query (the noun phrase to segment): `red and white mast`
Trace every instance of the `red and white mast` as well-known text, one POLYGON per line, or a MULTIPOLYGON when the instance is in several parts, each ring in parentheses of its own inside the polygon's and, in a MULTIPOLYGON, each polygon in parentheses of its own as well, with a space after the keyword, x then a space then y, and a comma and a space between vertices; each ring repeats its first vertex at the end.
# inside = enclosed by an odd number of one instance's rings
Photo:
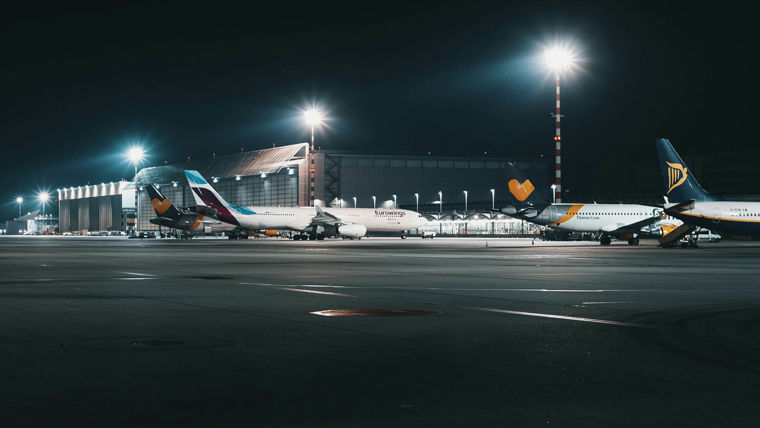
POLYGON ((555 144, 555 185, 554 189, 555 195, 555 200, 557 203, 561 203, 561 180, 562 176, 561 171, 561 130, 560 121, 562 116, 560 113, 560 80, 559 73, 556 73, 556 110, 554 114, 556 127, 555 128, 555 134, 554 138, 555 144))

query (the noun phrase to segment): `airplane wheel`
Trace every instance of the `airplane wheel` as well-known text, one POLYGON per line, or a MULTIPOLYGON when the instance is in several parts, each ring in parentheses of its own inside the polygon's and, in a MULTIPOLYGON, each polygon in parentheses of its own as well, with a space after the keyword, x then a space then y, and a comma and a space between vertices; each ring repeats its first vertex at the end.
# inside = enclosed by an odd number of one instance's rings
POLYGON ((401 239, 406 239, 406 235, 401 235, 401 239))
POLYGON ((640 238, 634 238, 633 241, 633 245, 634 245, 638 246, 640 242, 639 239, 640 238))
POLYGON ((631 237, 628 241, 628 245, 635 245, 633 237, 632 239, 631 237))
POLYGON ((604 236, 600 238, 600 244, 603 245, 610 245, 611 243, 611 238, 606 236, 604 236))

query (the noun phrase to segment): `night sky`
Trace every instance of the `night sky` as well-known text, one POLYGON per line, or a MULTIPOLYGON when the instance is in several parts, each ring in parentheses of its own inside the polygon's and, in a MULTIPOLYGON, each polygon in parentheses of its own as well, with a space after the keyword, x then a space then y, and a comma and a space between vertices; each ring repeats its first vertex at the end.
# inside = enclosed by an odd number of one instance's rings
MULTIPOLYGON (((653 138, 667 136, 682 154, 722 151, 742 153, 753 148, 757 123, 756 11, 716 2, 704 10, 690 2, 682 5, 636 4, 598 5, 568 2, 445 2, 403 4, 353 2, 348 4, 279 2, 267 5, 225 6, 217 2, 129 2, 119 5, 108 2, 87 7, 59 6, 3 11, 0 21, 3 66, 0 75, 0 137, 4 162, 0 172, 0 220, 15 216, 18 193, 30 200, 38 190, 132 177, 131 167, 121 155, 132 142, 141 141, 150 153, 145 166, 233 152, 306 141, 308 132, 298 110, 313 100, 329 110, 329 125, 317 135, 317 144, 327 149, 391 153, 536 157, 553 153, 553 82, 540 61, 542 48, 562 39, 576 43, 583 68, 565 78, 562 86, 564 186, 575 194, 658 193, 661 187, 653 138)), ((754 159, 745 155, 736 159, 737 169, 754 169, 754 159)))

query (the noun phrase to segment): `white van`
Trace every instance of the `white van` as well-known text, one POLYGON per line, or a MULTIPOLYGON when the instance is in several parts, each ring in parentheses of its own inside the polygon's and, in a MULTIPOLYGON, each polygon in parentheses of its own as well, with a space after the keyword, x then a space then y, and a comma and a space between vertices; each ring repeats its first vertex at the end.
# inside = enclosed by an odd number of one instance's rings
POLYGON ((704 228, 698 228, 695 235, 696 241, 707 242, 711 242, 718 243, 722 239, 721 235, 704 228))

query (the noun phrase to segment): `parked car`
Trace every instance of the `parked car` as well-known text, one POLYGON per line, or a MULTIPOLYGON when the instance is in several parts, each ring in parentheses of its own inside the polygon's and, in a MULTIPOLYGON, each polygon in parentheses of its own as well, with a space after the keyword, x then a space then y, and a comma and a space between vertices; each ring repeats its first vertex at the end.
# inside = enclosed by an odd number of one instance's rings
POLYGON ((721 241, 722 238, 721 235, 704 228, 700 228, 696 231, 696 235, 695 239, 696 241, 711 242, 717 243, 721 241))

